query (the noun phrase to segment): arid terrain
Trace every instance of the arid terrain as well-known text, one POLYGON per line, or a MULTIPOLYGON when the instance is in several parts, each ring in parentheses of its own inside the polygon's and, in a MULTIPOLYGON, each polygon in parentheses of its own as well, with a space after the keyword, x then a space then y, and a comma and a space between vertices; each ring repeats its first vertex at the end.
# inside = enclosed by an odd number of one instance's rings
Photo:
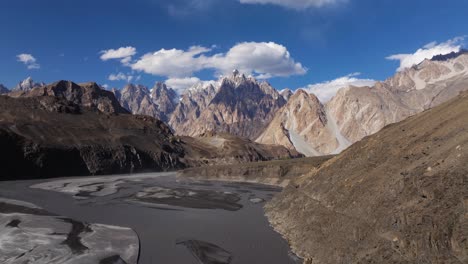
POLYGON ((290 243, 294 251, 311 263, 467 263, 468 259, 468 206, 468 162, 468 93, 464 93, 455 99, 396 124, 390 125, 374 135, 367 137, 324 164, 321 168, 298 179, 266 206, 267 215, 273 225, 290 243))

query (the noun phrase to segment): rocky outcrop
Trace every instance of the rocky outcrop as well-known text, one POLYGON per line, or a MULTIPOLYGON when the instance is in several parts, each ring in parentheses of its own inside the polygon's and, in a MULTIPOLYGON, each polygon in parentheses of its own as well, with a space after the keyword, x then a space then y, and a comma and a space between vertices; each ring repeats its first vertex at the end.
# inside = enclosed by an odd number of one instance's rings
POLYGON ((150 96, 150 93, 147 87, 142 85, 138 85, 128 84, 124 88, 120 90, 114 89, 112 91, 122 106, 133 114, 137 114, 150 116, 158 118, 160 115, 160 113, 156 106, 153 103, 150 96))
POLYGON ((185 169, 177 172, 177 176, 183 179, 210 180, 236 182, 250 182, 283 187, 287 186, 290 182, 306 174, 316 170, 324 163, 333 156, 322 156, 320 157, 298 158, 258 162, 242 163, 242 166, 236 165, 216 165, 185 169))
POLYGON ((464 93, 457 98, 398 123, 387 126, 381 131, 358 142, 314 171, 291 184, 266 206, 266 213, 273 226, 290 242, 294 252, 306 259, 306 263, 466 263, 468 259, 467 229, 468 221, 468 165, 467 161, 468 149, 468 93, 464 93))
POLYGON ((27 98, 48 96, 63 99, 79 106, 109 114, 129 113, 119 103, 115 97, 111 92, 102 89, 95 83, 87 83, 77 84, 70 81, 62 81, 64 80, 33 89, 29 91, 18 91, 8 94, 12 97, 25 97, 27 98))
POLYGON ((14 92, 22 91, 25 92, 29 91, 35 88, 40 87, 45 85, 46 84, 42 82, 38 83, 34 82, 32 78, 30 77, 28 77, 28 78, 22 81, 15 86, 12 90, 14 92))
POLYGON ((344 144, 347 148, 348 143, 340 142, 333 127, 327 117, 325 108, 315 95, 310 94, 303 90, 298 90, 288 101, 286 105, 277 112, 274 118, 267 128, 255 142, 266 144, 275 144, 284 146, 290 149, 296 149, 300 152, 308 156, 319 156, 325 154, 329 154, 340 148, 340 144, 344 144))
POLYGON ((153 102, 161 113, 161 121, 168 122, 178 103, 179 97, 177 93, 172 88, 168 87, 163 82, 157 82, 154 87, 150 91, 150 96, 153 102))
POLYGON ((180 138, 181 142, 186 150, 186 155, 184 161, 191 167, 197 167, 207 165, 236 164, 248 162, 262 161, 282 159, 287 159, 300 157, 303 156, 294 150, 290 150, 282 146, 258 144, 249 140, 231 135, 226 133, 207 132, 197 137, 189 137, 185 136, 180 138))
POLYGON ((231 76, 222 78, 216 82, 189 90, 187 95, 184 95, 179 105, 171 118, 169 123, 178 135, 195 136, 202 134, 208 131, 225 132, 238 136, 248 138, 253 140, 259 136, 273 118, 275 112, 285 104, 284 98, 273 88, 268 83, 264 82, 260 83, 252 77, 247 77, 235 70, 231 76))
POLYGON ((183 135, 193 135, 199 132, 194 133, 192 125, 188 120, 192 120, 193 121, 199 119, 201 114, 207 107, 216 94, 219 89, 220 82, 210 82, 204 83, 202 82, 195 85, 189 89, 182 95, 179 103, 176 107, 170 119, 169 124, 178 134, 183 135))
POLYGON ((267 144, 280 144, 291 149, 295 148, 300 152, 308 156, 312 156, 339 153, 353 143, 377 132, 387 125, 403 120, 408 117, 438 105, 454 97, 460 92, 468 89, 468 53, 463 52, 447 56, 437 56, 431 60, 425 60, 420 64, 397 73, 395 76, 383 82, 378 82, 372 87, 349 87, 341 89, 332 99, 323 106, 314 98, 305 96, 303 91, 299 90, 289 100, 287 105, 277 112, 272 122, 257 140, 257 142, 267 144))
POLYGON ((159 119, 165 122, 168 122, 170 116, 175 109, 177 103, 178 97, 176 93, 173 89, 169 88, 163 83, 156 83, 154 87, 150 90, 145 86, 141 85, 128 84, 122 90, 113 89, 112 91, 115 95, 123 107, 128 110, 133 114, 146 115, 159 119))
POLYGON ((288 101, 290 97, 294 94, 290 89, 286 88, 287 89, 284 89, 279 92, 282 97, 287 101, 288 101))
POLYGON ((115 111, 116 107, 109 113, 112 105, 105 96, 102 102, 99 98, 90 105, 95 105, 97 109, 104 109, 104 112, 97 111, 91 107, 85 107, 66 100, 61 97, 43 96, 13 98, 5 96, 0 96, 0 140, 2 147, 0 158, 2 162, 2 179, 17 179, 23 177, 33 178, 38 177, 71 176, 136 172, 148 170, 157 171, 178 169, 186 166, 179 160, 184 154, 184 149, 180 144, 173 140, 173 135, 169 128, 162 122, 153 118, 145 116, 135 116, 115 111))
POLYGON ((432 60, 426 60, 421 63, 403 71, 383 82, 378 83, 373 87, 351 87, 340 90, 336 96, 327 104, 327 113, 337 121, 337 126, 345 138, 352 142, 355 142, 382 129, 385 125, 398 122, 410 116, 436 106, 456 96, 461 92, 468 89, 468 54, 463 52, 441 60, 438 56, 432 60))

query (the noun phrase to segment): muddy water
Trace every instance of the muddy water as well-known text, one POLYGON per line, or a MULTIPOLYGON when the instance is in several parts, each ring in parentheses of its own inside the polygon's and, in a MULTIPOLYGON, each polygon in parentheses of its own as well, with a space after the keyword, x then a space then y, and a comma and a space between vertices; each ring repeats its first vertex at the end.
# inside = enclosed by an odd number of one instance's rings
POLYGON ((126 175, 90 178, 0 182, 0 197, 21 200, 33 203, 51 212, 81 221, 129 227, 138 233, 141 245, 139 263, 147 264, 234 263, 265 263, 274 264, 301 263, 290 254, 288 245, 270 226, 264 215, 263 204, 281 189, 262 185, 220 182, 211 182, 177 181, 174 173, 126 175))

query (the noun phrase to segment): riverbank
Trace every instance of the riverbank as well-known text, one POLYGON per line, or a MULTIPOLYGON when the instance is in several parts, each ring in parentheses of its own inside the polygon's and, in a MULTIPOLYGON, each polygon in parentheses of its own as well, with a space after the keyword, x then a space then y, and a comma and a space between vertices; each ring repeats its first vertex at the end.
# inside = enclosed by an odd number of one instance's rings
POLYGON ((219 165, 185 169, 177 172, 177 177, 180 179, 203 180, 225 181, 238 182, 245 182, 254 183, 284 187, 288 185, 293 179, 297 179, 304 175, 313 172, 334 156, 324 156, 322 157, 315 157, 257 162, 229 165, 219 165))

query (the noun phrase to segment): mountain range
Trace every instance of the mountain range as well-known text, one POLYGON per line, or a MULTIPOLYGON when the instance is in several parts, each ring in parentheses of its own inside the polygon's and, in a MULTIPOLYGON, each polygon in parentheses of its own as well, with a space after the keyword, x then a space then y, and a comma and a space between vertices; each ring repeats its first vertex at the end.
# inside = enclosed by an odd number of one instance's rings
MULTIPOLYGON (((111 89, 113 93, 122 107, 134 114, 151 116, 168 124, 176 135, 196 137, 211 132, 226 133, 268 145, 280 145, 308 156, 317 156, 339 153, 354 143, 377 132, 387 125, 403 120, 408 117, 438 105, 454 97, 460 92, 468 89, 468 53, 463 51, 442 56, 436 56, 410 68, 397 72, 394 76, 371 87, 343 87, 329 102, 321 102, 315 95, 300 89, 293 92, 289 89, 278 91, 267 82, 257 80, 251 76, 247 77, 236 70, 230 75, 222 77, 216 81, 200 82, 180 94, 160 81, 151 88, 141 85, 129 84, 121 89, 111 89)), ((15 95, 45 85, 41 83, 35 83, 30 77, 16 85, 10 94, 15 95)), ((9 92, 4 87, 0 87, 0 93, 9 92)))
POLYGON ((329 102, 322 104, 315 96, 299 90, 289 99, 287 105, 278 111, 268 127, 256 141, 265 144, 279 144, 290 148, 294 148, 309 156, 339 153, 353 143, 377 132, 387 125, 403 120, 408 117, 436 106, 458 95, 461 91, 468 90, 468 53, 462 52, 447 56, 438 56, 431 60, 426 60, 419 64, 400 72, 385 81, 376 83, 373 87, 347 87, 340 90, 329 102))
POLYGON ((273 227, 286 238, 295 253, 302 257, 305 263, 450 263, 458 264, 468 263, 468 187, 468 159, 468 91, 447 102, 384 128, 380 131, 359 141, 315 170, 311 170, 293 181, 266 206, 266 213, 273 227))

